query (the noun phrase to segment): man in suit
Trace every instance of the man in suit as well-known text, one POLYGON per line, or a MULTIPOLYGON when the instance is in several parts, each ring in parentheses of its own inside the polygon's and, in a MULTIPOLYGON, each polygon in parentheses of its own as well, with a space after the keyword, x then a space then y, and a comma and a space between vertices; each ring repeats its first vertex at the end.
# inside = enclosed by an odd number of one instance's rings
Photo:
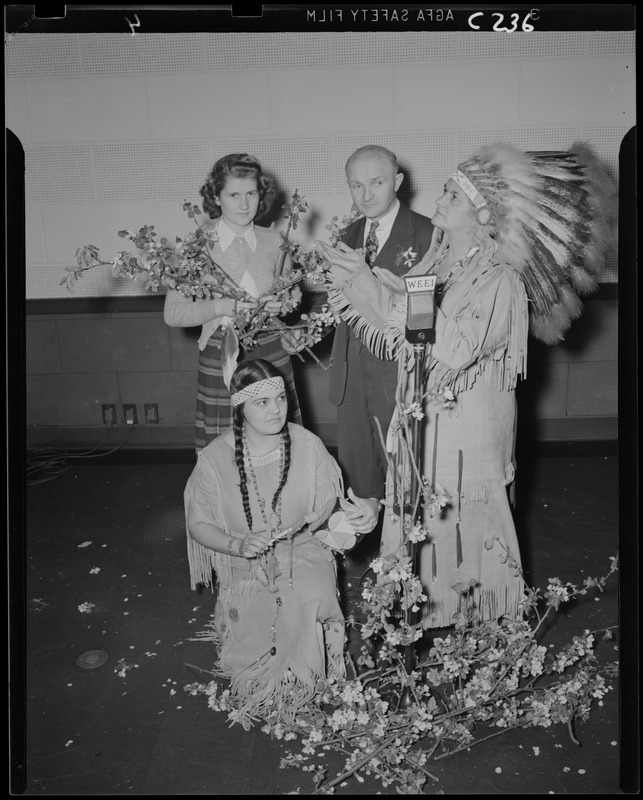
MULTIPOLYGON (((384 493, 386 462, 375 418, 385 436, 394 410, 398 366, 396 361, 385 361, 375 357, 353 332, 347 322, 342 322, 335 331, 331 362, 329 399, 338 408, 338 459, 346 478, 346 484, 360 500, 360 505, 377 518, 384 493)), ((362 250, 368 265, 382 267, 401 276, 429 250, 433 228, 429 219, 412 211, 399 201, 397 194, 404 177, 399 169, 396 157, 390 150, 378 145, 367 145, 355 151, 348 159, 345 170, 350 193, 356 207, 364 216, 348 227, 341 241, 354 250, 362 250)))

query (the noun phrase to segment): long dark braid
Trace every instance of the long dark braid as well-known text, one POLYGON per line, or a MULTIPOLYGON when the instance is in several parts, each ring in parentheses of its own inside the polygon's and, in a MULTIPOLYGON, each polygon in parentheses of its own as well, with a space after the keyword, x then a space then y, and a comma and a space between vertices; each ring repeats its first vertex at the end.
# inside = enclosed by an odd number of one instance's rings
POLYGON ((242 497, 244 511, 249 530, 252 531, 253 520, 250 505, 244 459, 243 436, 243 420, 242 405, 234 409, 233 416, 233 428, 235 447, 235 459, 240 478, 240 489, 242 497))
POLYGON ((288 424, 287 423, 282 433, 285 452, 284 455, 284 467, 282 477, 273 497, 272 504, 272 508, 273 512, 276 512, 279 499, 282 491, 286 483, 289 471, 291 460, 291 438, 288 424))
MULTIPOLYGON (((244 417, 243 412, 243 403, 233 408, 232 418, 235 448, 235 459, 240 479, 240 488, 246 520, 250 531, 252 531, 252 518, 244 459, 243 436, 244 417)), ((272 363, 262 359, 256 359, 243 362, 236 369, 232 377, 230 387, 231 395, 252 384, 268 378, 283 377, 280 372, 272 363)), ((284 465, 283 474, 272 501, 272 510, 276 511, 279 498, 287 481, 291 460, 291 439, 288 424, 286 424, 282 433, 284 445, 284 465)))

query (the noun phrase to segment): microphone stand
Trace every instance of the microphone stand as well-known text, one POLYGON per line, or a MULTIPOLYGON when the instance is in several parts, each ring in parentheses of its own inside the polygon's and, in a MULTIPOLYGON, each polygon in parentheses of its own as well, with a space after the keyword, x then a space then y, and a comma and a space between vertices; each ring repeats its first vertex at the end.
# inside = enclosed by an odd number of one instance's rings
MULTIPOLYGON (((423 393, 423 378, 426 355, 426 343, 413 343, 414 361, 414 382, 413 403, 421 404, 423 393)), ((422 420, 411 416, 410 420, 411 434, 411 449, 414 461, 418 471, 421 467, 422 443, 422 420)), ((419 477, 416 471, 412 466, 410 478, 410 502, 409 511, 413 513, 415 500, 421 489, 419 477)), ((404 663, 406 671, 409 675, 414 668, 416 660, 416 651, 415 644, 411 642, 404 647, 404 663)), ((413 574, 418 575, 419 571, 418 555, 419 551, 418 544, 410 541, 407 546, 413 574)), ((413 699, 410 687, 405 687, 400 702, 401 707, 409 707, 412 703, 413 699)), ((411 627, 417 623, 419 616, 419 612, 415 612, 408 607, 405 611, 407 625, 411 627)))
MULTIPOLYGON (((424 369, 426 356, 426 345, 435 341, 435 291, 437 278, 434 274, 404 275, 407 297, 406 330, 406 341, 413 345, 414 363, 414 382, 413 403, 422 406, 424 369)), ((421 518, 419 496, 422 489, 420 472, 422 465, 422 415, 418 418, 411 414, 409 424, 411 441, 409 447, 414 463, 410 469, 409 506, 405 502, 403 486, 402 490, 401 513, 406 514, 407 510, 413 517, 411 524, 415 524, 417 518, 421 518)), ((416 650, 414 641, 404 645, 404 665, 408 676, 413 670, 416 663, 416 650)), ((419 577, 419 546, 409 540, 406 544, 413 574, 419 577)), ((400 706, 407 708, 413 703, 414 698, 410 686, 406 685, 400 698, 400 706)), ((405 622, 409 628, 417 624, 420 616, 410 608, 405 608, 405 622)))

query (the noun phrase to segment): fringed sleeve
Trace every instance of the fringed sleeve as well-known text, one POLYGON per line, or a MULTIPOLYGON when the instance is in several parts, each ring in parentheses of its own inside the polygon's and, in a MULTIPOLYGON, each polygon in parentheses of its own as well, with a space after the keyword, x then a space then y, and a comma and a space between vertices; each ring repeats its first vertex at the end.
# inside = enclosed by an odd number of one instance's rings
POLYGON ((315 464, 315 469, 310 471, 313 484, 311 492, 311 506, 310 511, 319 511, 333 498, 343 497, 344 492, 341 471, 336 461, 328 452, 320 439, 309 434, 309 445, 311 457, 309 463, 315 464))
POLYGON ((227 526, 221 515, 221 486, 216 472, 203 451, 199 451, 197 459, 197 463, 187 483, 184 493, 184 501, 186 520, 187 548, 191 585, 193 591, 200 583, 213 588, 212 572, 215 571, 221 580, 230 569, 228 557, 221 555, 197 542, 191 537, 187 523, 190 508, 199 520, 227 531, 227 526))
MULTIPOLYGON (((470 273, 450 287, 436 316, 435 344, 430 346, 427 367, 428 380, 432 386, 450 386, 456 393, 470 388, 477 375, 484 372, 488 380, 505 392, 515 387, 518 378, 526 376, 527 341, 529 320, 527 295, 521 277, 510 266, 487 263, 472 268, 470 273)), ((369 271, 362 271, 347 287, 329 292, 329 302, 375 356, 387 360, 401 360, 407 367, 413 364, 413 346, 405 339, 406 305, 404 296, 392 293, 369 271)))
POLYGON ((397 358, 394 345, 389 339, 386 332, 388 317, 395 302, 395 296, 368 268, 356 275, 350 282, 337 289, 331 289, 328 294, 328 301, 335 312, 339 314, 375 356, 386 360, 393 360, 397 358))
POLYGON ((520 277, 509 267, 501 265, 487 265, 481 270, 476 270, 469 280, 453 286, 436 316, 435 343, 431 346, 429 367, 432 385, 448 385, 457 392, 469 389, 478 374, 484 372, 487 380, 500 391, 508 391, 515 388, 518 378, 526 376, 527 360, 528 310, 526 293, 520 277))
MULTIPOLYGON (((339 288, 331 289, 328 294, 328 301, 331 306, 351 328, 357 337, 361 339, 374 355, 383 360, 403 360, 408 363, 413 357, 413 347, 405 340, 406 294, 393 292, 369 269, 364 269, 339 288)), ((442 253, 441 233, 435 228, 433 241, 429 250, 419 262, 408 271, 407 275, 424 275, 438 256, 442 253)))

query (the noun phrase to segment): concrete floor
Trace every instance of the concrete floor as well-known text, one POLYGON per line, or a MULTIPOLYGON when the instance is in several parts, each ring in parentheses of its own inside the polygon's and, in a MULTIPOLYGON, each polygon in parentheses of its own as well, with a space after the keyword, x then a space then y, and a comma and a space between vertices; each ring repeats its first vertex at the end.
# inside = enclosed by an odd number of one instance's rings
MULTIPOLYGON (((24 658, 26 685, 13 671, 14 703, 25 693, 24 715, 13 719, 13 792, 34 795, 162 794, 286 794, 299 788, 304 795, 312 790, 308 774, 279 768, 283 745, 260 732, 228 727, 223 716, 208 709, 204 698, 187 696, 182 686, 199 678, 188 665, 210 669, 214 658, 211 644, 189 640, 206 624, 215 602, 211 592, 191 592, 185 550, 182 491, 192 466, 190 457, 179 463, 101 463, 99 459, 77 460, 57 479, 27 487, 24 632, 21 628, 20 605, 14 606, 14 656, 24 658), (108 652, 106 665, 86 671, 76 664, 79 655, 94 648, 108 652), (130 666, 122 677, 115 670, 120 661, 130 666), (78 610, 82 603, 94 604, 89 614, 78 610)), ((513 732, 429 766, 438 781, 426 793, 463 794, 611 794, 638 791, 638 740, 627 711, 638 704, 638 693, 613 682, 614 689, 575 732, 582 745, 572 744, 564 728, 513 732)), ((517 522, 528 583, 543 587, 551 575, 578 583, 585 577, 605 574, 618 548, 618 460, 612 456, 560 456, 523 458, 517 489, 517 522)), ((549 643, 561 644, 577 632, 614 625, 619 621, 619 583, 614 578, 599 601, 584 598, 561 613, 547 635, 549 643)), ((377 546, 366 538, 343 564, 341 582, 348 603, 377 546)), ((604 663, 624 656, 619 632, 611 641, 600 641, 596 653, 604 663)), ((352 781, 336 794, 397 793, 374 783, 352 781)))

